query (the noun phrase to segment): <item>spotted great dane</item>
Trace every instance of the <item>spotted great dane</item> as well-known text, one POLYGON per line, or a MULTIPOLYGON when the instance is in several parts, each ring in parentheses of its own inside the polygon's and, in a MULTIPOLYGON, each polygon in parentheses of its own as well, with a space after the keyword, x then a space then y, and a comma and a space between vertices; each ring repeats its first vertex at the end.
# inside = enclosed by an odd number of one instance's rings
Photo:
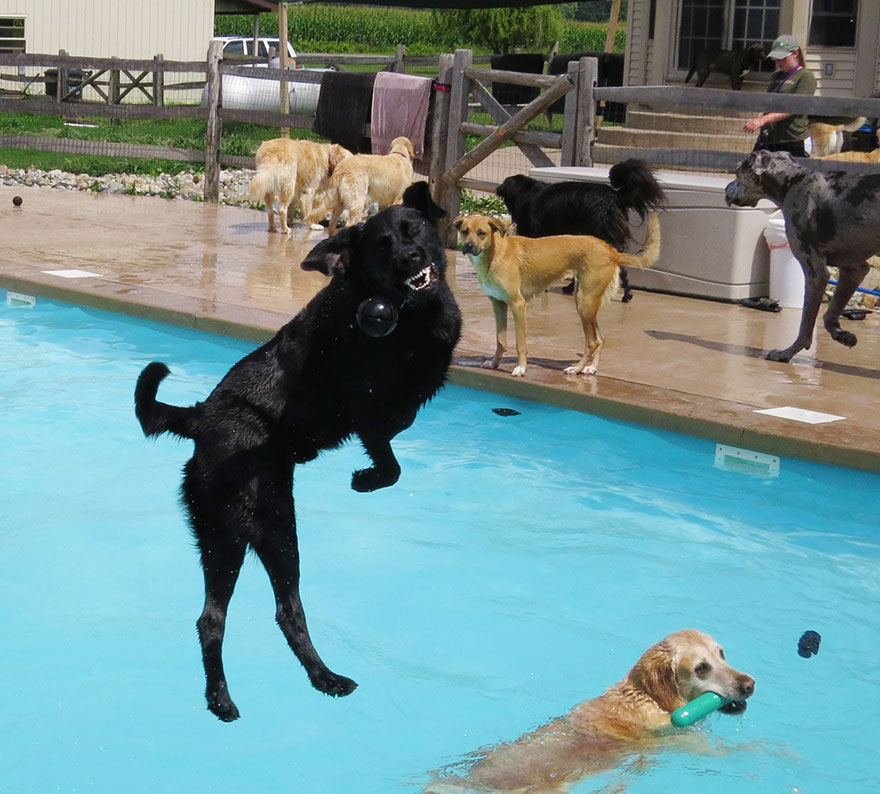
POLYGON ((838 283, 823 318, 824 326, 834 340, 849 347, 856 345, 856 335, 840 327, 840 314, 869 270, 868 257, 880 254, 880 173, 821 172, 798 164, 789 153, 758 151, 749 155, 736 169, 736 179, 726 186, 725 197, 728 205, 754 207, 760 198, 767 198, 781 208, 785 221, 786 233, 792 253, 798 260, 805 275, 805 293, 799 332, 794 342, 786 349, 770 351, 765 358, 787 363, 795 354, 811 346, 813 331, 829 276, 828 266, 839 269, 838 283))

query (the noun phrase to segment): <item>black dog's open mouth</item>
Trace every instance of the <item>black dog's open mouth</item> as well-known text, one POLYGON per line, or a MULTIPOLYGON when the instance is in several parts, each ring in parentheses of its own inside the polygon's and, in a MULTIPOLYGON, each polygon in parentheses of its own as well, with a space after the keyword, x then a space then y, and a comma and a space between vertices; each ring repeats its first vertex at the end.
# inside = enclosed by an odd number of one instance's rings
POLYGON ((731 715, 740 714, 746 710, 747 704, 745 700, 734 700, 726 703, 718 709, 720 712, 731 715))
POLYGON ((418 292, 427 289, 437 282, 438 278, 437 270, 434 264, 431 263, 420 271, 403 282, 411 291, 418 292))

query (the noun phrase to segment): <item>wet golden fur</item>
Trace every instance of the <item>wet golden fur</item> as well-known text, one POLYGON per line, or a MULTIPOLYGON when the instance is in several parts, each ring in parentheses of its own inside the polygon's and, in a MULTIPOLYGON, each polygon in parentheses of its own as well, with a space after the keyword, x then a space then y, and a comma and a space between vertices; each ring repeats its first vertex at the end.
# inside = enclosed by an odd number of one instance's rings
POLYGON ((330 213, 329 234, 335 234, 340 216, 347 210, 349 214, 348 225, 353 225, 365 220, 368 205, 376 203, 380 210, 401 202, 404 190, 412 183, 414 150, 413 144, 406 136, 393 139, 388 155, 357 154, 348 159, 337 168, 330 179, 324 201, 330 213))
POLYGON ((670 713, 705 692, 714 692, 724 698, 738 703, 736 714, 745 708, 745 701, 754 691, 755 680, 727 665, 721 646, 708 634, 688 628, 669 635, 644 653, 625 677, 596 698, 582 702, 565 715, 511 742, 499 745, 481 753, 466 776, 439 778, 425 792, 455 792, 478 791, 540 793, 564 790, 587 776, 615 768, 629 755, 651 747, 658 748, 662 741, 682 732, 670 725, 670 713))
POLYGON ((650 267, 658 260, 660 248, 659 216, 655 212, 650 215, 648 239, 642 252, 634 255, 622 253, 603 240, 588 235, 561 235, 538 238, 505 235, 505 225, 497 219, 488 216, 476 215, 457 217, 453 223, 463 239, 462 251, 472 260, 483 290, 492 304, 496 325, 496 349, 493 359, 484 365, 497 369, 506 348, 507 311, 509 306, 514 319, 516 338, 517 362, 512 374, 518 377, 524 376, 527 368, 526 304, 568 273, 576 278, 575 305, 582 322, 586 346, 581 359, 564 372, 571 374, 595 374, 603 341, 597 322, 597 314, 602 305, 618 290, 620 267, 650 267))
POLYGON ((252 201, 265 203, 268 217, 268 231, 275 232, 274 201, 279 201, 280 232, 290 234, 288 221, 299 204, 306 225, 319 221, 323 211, 313 211, 315 201, 327 189, 329 177, 339 163, 352 156, 351 152, 337 144, 329 144, 285 138, 265 140, 257 150, 255 158, 257 171, 249 186, 249 193, 252 201))

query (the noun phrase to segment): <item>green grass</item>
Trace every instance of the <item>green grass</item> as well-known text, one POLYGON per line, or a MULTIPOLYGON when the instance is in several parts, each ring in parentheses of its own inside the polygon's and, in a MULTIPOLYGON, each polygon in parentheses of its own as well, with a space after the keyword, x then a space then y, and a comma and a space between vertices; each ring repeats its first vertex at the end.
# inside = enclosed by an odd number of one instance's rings
MULTIPOLYGON (((202 119, 140 120, 77 119, 96 126, 92 127, 67 126, 61 118, 47 115, 1 114, 0 119, 0 135, 24 134, 74 140, 95 141, 98 148, 101 141, 151 145, 199 150, 203 148, 206 135, 206 121, 202 119)), ((25 168, 32 166, 41 170, 59 169, 74 173, 87 173, 97 176, 113 173, 135 173, 155 175, 161 173, 204 172, 203 163, 193 162, 114 157, 97 154, 72 154, 24 149, 0 148, 0 162, 11 168, 25 168)), ((224 125, 220 153, 227 155, 252 156, 262 141, 279 135, 278 129, 254 124, 230 123, 224 125)), ((293 138, 320 140, 311 130, 290 130, 293 138)))

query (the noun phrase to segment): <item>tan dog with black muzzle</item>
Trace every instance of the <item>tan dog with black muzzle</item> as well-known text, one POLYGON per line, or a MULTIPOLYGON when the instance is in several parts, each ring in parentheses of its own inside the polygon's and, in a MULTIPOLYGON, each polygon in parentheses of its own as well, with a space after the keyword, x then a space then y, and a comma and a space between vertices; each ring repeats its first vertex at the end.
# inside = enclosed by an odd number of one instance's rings
POLYGON ((583 235, 563 235, 535 238, 505 235, 505 224, 498 219, 482 215, 460 216, 453 223, 463 239, 462 251, 471 259, 484 292, 490 299, 496 321, 496 348, 494 357, 483 365, 497 369, 506 347, 507 311, 509 305, 513 315, 516 336, 517 364, 511 373, 516 377, 524 377, 527 367, 526 330, 526 305, 531 299, 567 274, 573 274, 576 280, 575 305, 582 322, 585 339, 583 354, 579 361, 564 370, 569 374, 596 374, 603 339, 596 320, 599 309, 618 290, 620 267, 651 267, 658 261, 660 250, 660 227, 658 213, 650 214, 648 236, 643 250, 637 254, 622 253, 599 238, 583 235))

